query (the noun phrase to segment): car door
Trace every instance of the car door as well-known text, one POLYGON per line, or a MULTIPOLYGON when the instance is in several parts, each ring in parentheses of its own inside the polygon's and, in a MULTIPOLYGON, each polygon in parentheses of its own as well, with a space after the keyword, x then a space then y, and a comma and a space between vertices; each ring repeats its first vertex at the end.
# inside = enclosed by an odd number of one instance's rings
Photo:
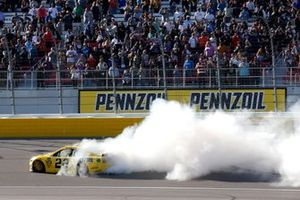
POLYGON ((49 173, 56 173, 60 170, 62 166, 67 165, 68 165, 70 158, 72 155, 74 149, 72 148, 64 148, 54 153, 51 159, 51 172, 49 173))

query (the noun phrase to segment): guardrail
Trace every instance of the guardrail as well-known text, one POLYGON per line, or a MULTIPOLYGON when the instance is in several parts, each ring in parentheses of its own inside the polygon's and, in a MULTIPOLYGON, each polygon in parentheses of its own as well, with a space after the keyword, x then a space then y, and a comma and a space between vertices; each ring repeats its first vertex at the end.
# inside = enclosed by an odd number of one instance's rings
MULTIPOLYGON (((116 88, 162 88, 164 80, 168 88, 184 88, 188 87, 199 88, 209 88, 216 87, 219 81, 222 88, 258 87, 273 87, 273 67, 259 67, 246 69, 246 75, 241 74, 244 69, 236 68, 220 68, 218 78, 218 68, 186 69, 166 69, 165 80, 163 76, 163 70, 158 68, 150 69, 140 69, 134 68, 122 70, 118 69, 115 73, 119 74, 114 77, 116 88)), ((68 70, 41 70, 33 68, 25 71, 19 70, 15 70, 11 72, 7 71, 0 71, 0 90, 7 90, 11 89, 11 83, 13 83, 15 89, 58 88, 60 84, 63 87, 74 87, 82 89, 86 88, 105 89, 112 89, 113 83, 113 76, 111 70, 86 70, 82 69, 68 70)), ((300 68, 296 67, 286 68, 288 67, 275 67, 277 87, 294 86, 300 85, 300 68)))

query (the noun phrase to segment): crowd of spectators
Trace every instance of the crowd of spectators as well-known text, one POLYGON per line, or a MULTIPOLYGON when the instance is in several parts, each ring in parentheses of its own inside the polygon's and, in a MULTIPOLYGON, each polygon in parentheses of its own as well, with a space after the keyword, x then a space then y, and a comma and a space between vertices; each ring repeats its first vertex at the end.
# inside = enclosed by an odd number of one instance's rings
MULTIPOLYGON (((161 84, 164 66, 168 82, 176 85, 187 84, 207 85, 210 77, 216 77, 219 68, 222 84, 228 85, 238 83, 242 85, 260 84, 260 78, 265 69, 272 65, 271 36, 273 39, 275 56, 283 55, 288 67, 299 67, 300 40, 300 0, 169 0, 169 4, 166 8, 161 6, 161 0, 49 0, 45 1, 37 0, 0 0, 1 11, 0 16, 1 36, 0 41, 1 59, 0 70, 9 70, 9 63, 13 63, 11 69, 16 70, 22 70, 33 69, 38 71, 38 86, 43 87, 45 84, 44 79, 51 79, 51 73, 45 72, 51 70, 60 70, 63 78, 71 80, 75 87, 83 76, 86 86, 111 84, 113 79, 117 85, 125 85, 144 86, 161 84), (10 27, 5 24, 3 12, 16 12, 10 27), (114 14, 122 14, 123 18, 120 23, 115 18, 114 14)), ((210 84, 217 84, 214 79, 210 84)))

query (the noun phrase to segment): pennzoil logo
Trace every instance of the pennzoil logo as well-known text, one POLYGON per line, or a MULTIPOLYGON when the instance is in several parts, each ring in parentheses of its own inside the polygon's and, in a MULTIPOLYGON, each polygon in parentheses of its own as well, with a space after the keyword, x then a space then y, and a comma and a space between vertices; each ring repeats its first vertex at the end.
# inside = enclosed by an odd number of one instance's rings
POLYGON ((115 105, 117 110, 126 111, 146 111, 150 110, 151 103, 156 99, 159 98, 164 98, 165 100, 165 94, 162 92, 135 92, 133 93, 119 93, 115 94, 111 93, 97 93, 96 95, 96 99, 95 110, 98 111, 102 109, 106 110, 107 111, 113 111, 115 105))
POLYGON ((201 110, 206 110, 219 109, 220 107, 225 110, 238 110, 242 109, 257 110, 264 110, 267 108, 264 104, 264 92, 226 92, 222 93, 214 92, 194 92, 190 94, 190 105, 194 107, 196 107, 201 110), (221 97, 221 103, 220 100, 220 95, 221 97))
MULTIPOLYGON (((198 112, 205 111, 212 111, 220 108, 227 111, 240 110, 250 110, 260 112, 274 111, 275 105, 275 94, 273 89, 233 89, 223 90, 220 92, 217 90, 198 90, 168 90, 167 92, 168 100, 182 102, 180 103, 188 104, 198 112)), ((158 90, 118 90, 115 95, 112 91, 80 91, 80 113, 112 113, 116 108, 116 112, 123 113, 145 113, 149 111, 153 101, 159 98, 166 98, 164 90, 156 89, 158 90)), ((277 101, 278 111, 285 111, 286 107, 286 89, 277 89, 277 101)))

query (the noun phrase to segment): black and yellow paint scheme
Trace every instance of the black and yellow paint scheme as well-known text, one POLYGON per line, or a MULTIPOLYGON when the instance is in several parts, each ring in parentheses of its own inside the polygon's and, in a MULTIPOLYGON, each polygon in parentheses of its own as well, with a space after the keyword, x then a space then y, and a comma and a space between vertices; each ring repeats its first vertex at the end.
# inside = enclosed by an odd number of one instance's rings
POLYGON ((29 171, 33 172, 44 173, 57 174, 63 166, 66 170, 70 170, 72 174, 82 176, 103 172, 111 166, 106 162, 105 155, 103 154, 88 153, 83 157, 79 157, 75 155, 79 151, 79 147, 74 145, 75 146, 65 146, 53 152, 48 153, 35 156, 30 159, 29 164, 29 171))

